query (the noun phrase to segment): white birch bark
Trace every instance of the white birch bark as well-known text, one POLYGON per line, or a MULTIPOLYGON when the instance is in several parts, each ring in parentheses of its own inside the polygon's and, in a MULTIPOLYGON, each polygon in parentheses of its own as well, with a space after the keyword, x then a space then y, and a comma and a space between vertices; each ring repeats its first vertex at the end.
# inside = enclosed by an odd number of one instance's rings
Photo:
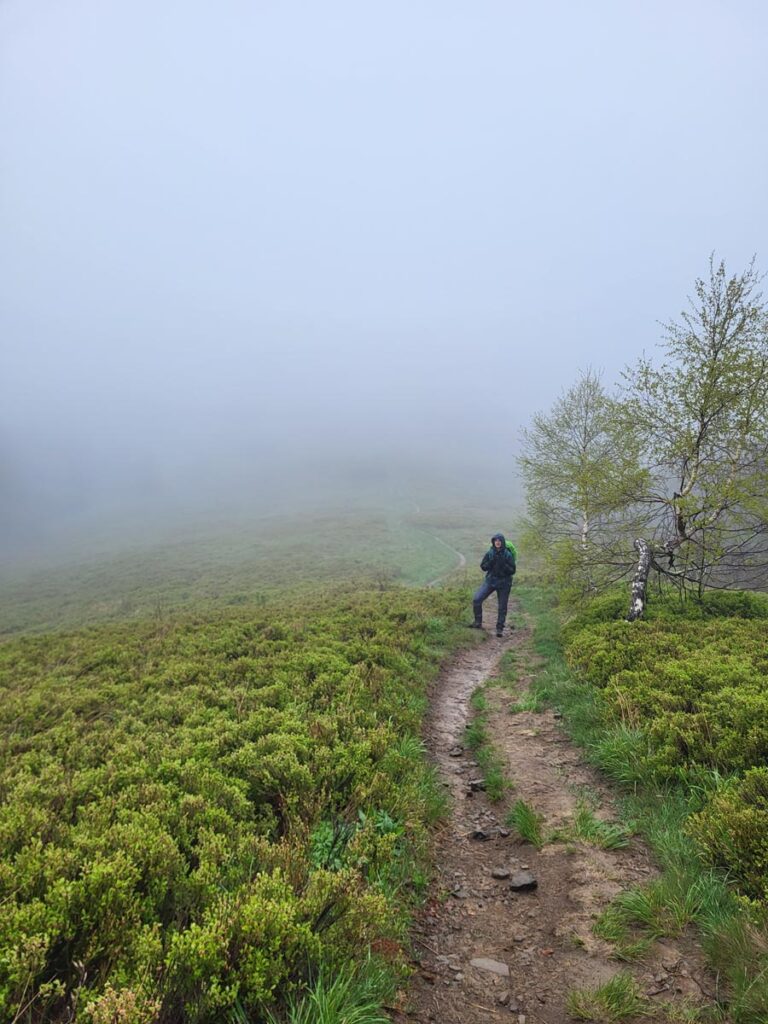
POLYGON ((638 562, 631 586, 631 601, 627 618, 630 622, 641 618, 645 610, 647 582, 651 563, 651 548, 644 539, 635 539, 634 546, 638 553, 638 562))

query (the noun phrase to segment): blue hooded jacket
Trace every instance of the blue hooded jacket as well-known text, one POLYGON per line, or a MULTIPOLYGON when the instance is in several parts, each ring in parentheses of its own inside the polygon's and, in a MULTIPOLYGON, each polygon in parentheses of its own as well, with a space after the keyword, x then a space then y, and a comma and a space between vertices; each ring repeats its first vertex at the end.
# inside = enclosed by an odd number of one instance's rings
POLYGON ((481 562, 481 568, 486 574, 486 579, 488 583, 497 588, 511 586, 512 578, 516 571, 516 562, 512 553, 506 546, 504 534, 498 533, 491 538, 491 546, 484 556, 481 562), (501 549, 497 550, 494 546, 494 540, 501 539, 501 549))

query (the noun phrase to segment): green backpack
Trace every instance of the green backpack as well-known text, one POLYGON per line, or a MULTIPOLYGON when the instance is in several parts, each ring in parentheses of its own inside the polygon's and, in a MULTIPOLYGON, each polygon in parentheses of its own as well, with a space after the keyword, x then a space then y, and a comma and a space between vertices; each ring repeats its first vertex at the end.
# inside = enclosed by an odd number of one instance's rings
POLYGON ((517 560, 517 550, 515 546, 512 542, 507 540, 506 543, 506 547, 510 552, 515 560, 515 563, 517 560))

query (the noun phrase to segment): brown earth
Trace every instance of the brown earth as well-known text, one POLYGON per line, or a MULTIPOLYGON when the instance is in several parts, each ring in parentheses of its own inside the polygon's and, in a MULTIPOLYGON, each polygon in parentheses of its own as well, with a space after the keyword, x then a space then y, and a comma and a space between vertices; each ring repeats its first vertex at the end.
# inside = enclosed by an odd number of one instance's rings
POLYGON ((501 1020, 524 1024, 561 1024, 573 1020, 565 1008, 569 991, 600 986, 620 970, 631 972, 656 1008, 654 1021, 680 1020, 680 1011, 712 1003, 715 986, 693 941, 687 937, 655 943, 639 963, 621 964, 611 957, 611 947, 592 933, 593 922, 621 889, 649 881, 658 872, 646 847, 635 837, 625 849, 606 850, 578 841, 549 841, 539 851, 503 824, 512 802, 522 798, 543 816, 545 832, 568 823, 587 791, 599 817, 613 818, 611 792, 563 732, 554 711, 510 713, 510 707, 524 693, 537 664, 529 632, 513 602, 512 619, 518 626, 502 640, 489 636, 455 659, 435 685, 425 735, 428 748, 452 800, 452 814, 435 839, 436 878, 412 934, 415 971, 403 1005, 392 1015, 397 1023, 439 1021, 443 1024, 473 1024, 501 1020), (503 801, 493 805, 482 791, 473 791, 468 783, 481 775, 463 742, 472 691, 498 675, 501 656, 511 648, 519 666, 516 692, 494 685, 487 687, 487 732, 503 762, 510 789, 503 801), (494 877, 529 869, 538 882, 533 891, 512 891, 510 877, 494 877))

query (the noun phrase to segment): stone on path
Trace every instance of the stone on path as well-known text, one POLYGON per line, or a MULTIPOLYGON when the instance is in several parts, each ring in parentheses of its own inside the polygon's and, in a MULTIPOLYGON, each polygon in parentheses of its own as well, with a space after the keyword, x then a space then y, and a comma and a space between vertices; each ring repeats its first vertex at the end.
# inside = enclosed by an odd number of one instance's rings
POLYGON ((492 869, 492 877, 495 879, 504 880, 509 878, 511 874, 510 869, 501 867, 497 867, 492 869))
POLYGON ((510 883, 510 888, 514 891, 529 891, 537 888, 538 883, 534 875, 529 871, 525 871, 521 870, 514 873, 511 878, 510 883))
POLYGON ((475 968, 505 977, 509 977, 509 968, 507 964, 489 958, 482 957, 471 959, 470 964, 475 968))

